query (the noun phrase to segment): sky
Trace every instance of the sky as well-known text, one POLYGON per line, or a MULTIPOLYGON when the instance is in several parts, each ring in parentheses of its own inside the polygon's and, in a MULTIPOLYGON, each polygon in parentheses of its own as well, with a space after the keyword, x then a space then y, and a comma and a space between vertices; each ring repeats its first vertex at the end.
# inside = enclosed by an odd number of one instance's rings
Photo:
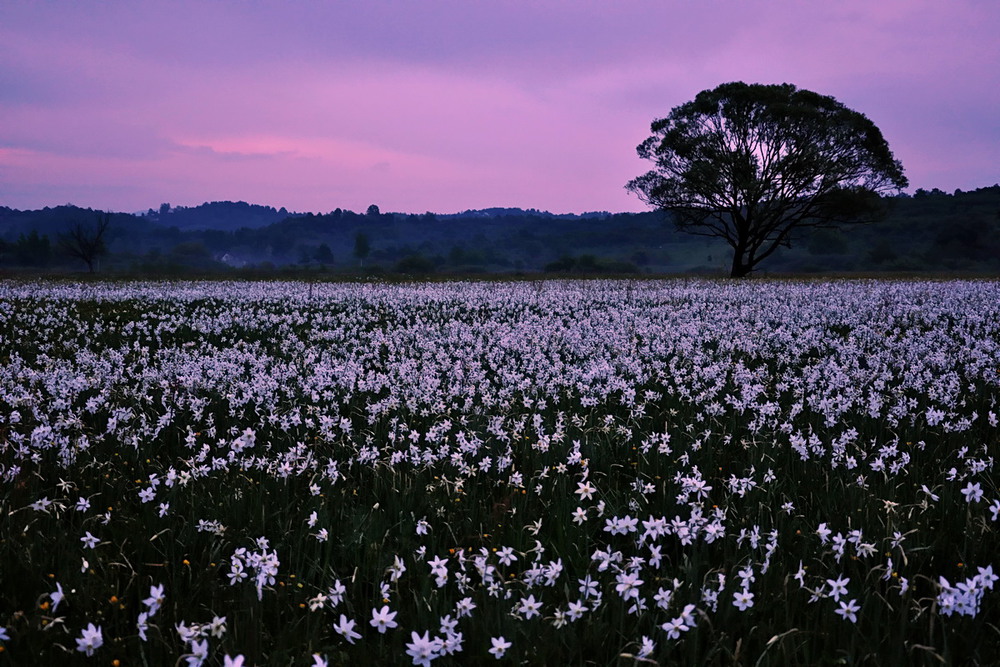
POLYGON ((568 212, 645 210, 623 184, 652 166, 635 155, 653 120, 723 82, 788 83, 834 97, 878 125, 910 180, 911 189, 971 190, 1000 182, 1000 2, 993 0, 202 0, 1 0, 0 5, 0 205, 23 209, 67 204, 125 212, 230 199, 320 213, 342 208, 363 212, 372 202, 385 211, 447 213, 498 206, 568 212))

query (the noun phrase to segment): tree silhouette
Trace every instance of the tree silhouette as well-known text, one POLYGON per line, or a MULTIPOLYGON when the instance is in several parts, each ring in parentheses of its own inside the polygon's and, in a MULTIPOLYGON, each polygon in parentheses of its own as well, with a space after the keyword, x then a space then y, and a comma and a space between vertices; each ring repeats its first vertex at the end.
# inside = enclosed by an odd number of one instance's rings
POLYGON ((785 84, 767 85, 733 82, 699 93, 694 100, 673 109, 668 116, 652 122, 652 135, 636 148, 639 156, 654 162, 655 168, 625 185, 648 204, 672 213, 677 229, 692 234, 722 238, 734 249, 731 277, 744 277, 781 246, 789 247, 801 230, 876 220, 886 213, 882 195, 897 193, 908 185, 901 165, 893 156, 879 129, 865 115, 849 109, 833 98, 785 84))
POLYGON ((77 222, 72 225, 67 232, 59 236, 59 247, 67 254, 84 262, 90 273, 95 273, 95 263, 99 257, 107 252, 104 236, 110 224, 111 218, 110 213, 98 213, 95 222, 89 225, 82 222, 77 222))
POLYGON ((314 259, 323 265, 329 265, 334 263, 334 256, 331 249, 327 243, 321 243, 316 250, 313 256, 314 259))
POLYGON ((371 249, 370 242, 367 235, 363 232, 357 232, 355 239, 353 255, 359 259, 359 264, 363 267, 363 261, 369 254, 371 249))

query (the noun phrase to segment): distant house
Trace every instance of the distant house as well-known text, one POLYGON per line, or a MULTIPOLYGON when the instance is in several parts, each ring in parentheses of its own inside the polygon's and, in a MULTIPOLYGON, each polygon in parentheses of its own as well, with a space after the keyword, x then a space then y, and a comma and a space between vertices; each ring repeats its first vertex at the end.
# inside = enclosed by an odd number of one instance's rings
POLYGON ((241 268, 247 265, 248 262, 227 252, 218 257, 217 260, 233 268, 241 268))

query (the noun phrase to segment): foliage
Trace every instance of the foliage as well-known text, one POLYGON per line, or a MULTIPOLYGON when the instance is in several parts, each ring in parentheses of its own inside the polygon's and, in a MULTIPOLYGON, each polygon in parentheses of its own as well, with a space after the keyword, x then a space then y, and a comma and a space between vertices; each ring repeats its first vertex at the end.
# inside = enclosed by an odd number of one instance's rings
POLYGON ((359 232, 355 235, 353 255, 362 263, 366 257, 370 254, 371 250, 370 240, 369 240, 368 235, 363 232, 359 232))
MULTIPOLYGON (((355 238, 360 231, 374 241, 364 265, 391 267, 408 255, 420 254, 434 261, 436 274, 539 272, 566 257, 594 256, 599 268, 627 259, 644 273, 725 275, 732 268, 726 260, 730 248, 721 240, 676 232, 669 216, 659 211, 639 213, 561 215, 516 209, 496 209, 435 216, 385 213, 376 219, 339 209, 323 215, 286 214, 278 222, 251 228, 252 216, 244 229, 204 229, 226 208, 220 203, 209 207, 171 208, 165 219, 171 223, 175 215, 185 216, 192 225, 181 228, 163 225, 155 217, 114 214, 106 236, 108 252, 100 261, 103 274, 191 276, 227 272, 233 277, 267 264, 275 277, 288 269, 307 267, 326 276, 331 270, 344 274, 356 273, 357 262, 326 262, 324 244, 335 258, 353 258, 355 238), (173 249, 184 243, 199 243, 209 254, 176 256, 173 249)), ((1000 272, 1000 185, 952 194, 919 191, 912 197, 900 196, 884 203, 890 214, 880 223, 817 232, 831 235, 779 250, 766 261, 761 271, 774 273, 887 272, 1000 272)), ((92 225, 96 211, 67 206, 35 211, 0 209, 0 269, 25 273, 78 271, 82 265, 62 255, 21 244, 21 238, 54 239, 74 222, 92 225)), ((236 225, 242 207, 233 205, 225 223, 236 225)))
POLYGON ((103 255, 107 253, 107 246, 105 242, 105 237, 111 222, 111 214, 101 213, 96 216, 96 220, 89 225, 79 222, 72 224, 66 232, 59 236, 59 247, 65 253, 83 262, 91 274, 95 271, 95 262, 103 255))
POLYGON ((627 274, 638 273, 638 269, 634 264, 624 261, 600 261, 594 254, 585 254, 578 257, 566 255, 553 262, 549 262, 544 268, 545 273, 575 273, 589 275, 612 274, 627 274))
POLYGON ((744 277, 780 247, 790 245, 796 234, 804 229, 871 220, 882 216, 882 195, 897 193, 908 185, 901 165, 893 156, 879 129, 866 117, 833 99, 788 84, 767 85, 733 82, 699 93, 694 100, 673 109, 668 116, 652 122, 652 135, 636 148, 639 156, 652 161, 656 168, 629 182, 627 188, 649 204, 672 212, 678 229, 693 234, 722 238, 734 249, 731 277, 744 277))
POLYGON ((11 249, 14 261, 19 264, 24 266, 43 267, 48 265, 52 258, 52 252, 51 243, 47 235, 40 235, 37 230, 32 230, 26 234, 20 234, 11 249))
POLYGON ((413 275, 425 275, 434 272, 436 267, 435 262, 428 258, 420 254, 411 254, 403 258, 396 263, 394 270, 398 273, 413 275))

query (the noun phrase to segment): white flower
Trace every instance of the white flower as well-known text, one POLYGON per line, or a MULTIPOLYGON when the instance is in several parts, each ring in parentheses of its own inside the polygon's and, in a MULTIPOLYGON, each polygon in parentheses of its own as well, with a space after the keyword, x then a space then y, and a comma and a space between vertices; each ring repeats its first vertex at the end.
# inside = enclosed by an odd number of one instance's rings
POLYGON ((497 556, 500 562, 504 565, 508 565, 517 560, 517 556, 514 553, 512 548, 508 546, 504 546, 497 552, 497 556))
POLYGON ((567 615, 571 621, 577 621, 582 615, 588 611, 588 607, 585 606, 582 601, 575 601, 569 603, 567 615))
POLYGON ((340 614, 339 623, 334 625, 334 630, 345 638, 349 643, 354 644, 356 639, 359 639, 361 635, 353 630, 356 624, 355 621, 347 618, 344 614, 340 614))
POLYGON ((578 489, 574 492, 579 495, 581 500, 587 500, 592 499, 593 493, 598 490, 588 480, 584 482, 578 482, 578 489))
POLYGON ((81 631, 81 637, 76 639, 78 652, 84 652, 88 657, 93 655, 94 651, 103 645, 103 638, 101 626, 95 627, 93 623, 89 623, 87 628, 81 631))
POLYGON ((661 627, 668 635, 668 639, 675 639, 679 638, 681 632, 686 632, 689 628, 685 625, 682 617, 677 617, 661 625, 661 627))
POLYGON ((212 621, 208 624, 208 629, 211 635, 216 638, 222 638, 226 631, 226 616, 220 617, 214 616, 212 621))
POLYGON ((669 606, 673 595, 673 591, 664 589, 661 586, 653 598, 659 608, 666 610, 669 606))
POLYGON ((792 577, 800 583, 800 587, 804 586, 804 579, 806 572, 806 570, 802 563, 801 559, 796 574, 792 577))
POLYGON ((57 590, 49 595, 52 603, 52 613, 55 613, 59 605, 65 597, 61 584, 57 582, 57 590))
POLYGON ((639 594, 638 587, 642 585, 644 581, 638 578, 638 573, 621 573, 616 576, 616 590, 625 601, 634 598, 638 598, 639 594))
POLYGON ((379 610, 372 609, 372 618, 369 625, 376 628, 380 634, 384 634, 386 630, 398 627, 398 623, 394 620, 397 614, 397 611, 391 611, 387 604, 379 610))
POLYGON ((655 643, 648 637, 644 635, 641 639, 641 648, 637 656, 640 659, 648 659, 651 654, 655 651, 655 643))
POLYGON ((195 639, 191 639, 191 654, 187 658, 187 662, 190 667, 200 667, 208 657, 208 640, 204 639, 200 642, 195 639))
POLYGON ((43 497, 43 498, 30 504, 30 506, 33 510, 48 513, 48 509, 53 503, 47 497, 43 497))
POLYGON ((458 623, 458 619, 452 618, 450 614, 448 614, 440 618, 439 622, 440 632, 449 635, 454 634, 456 631, 458 623))
POLYGON ((328 593, 330 601, 332 607, 337 607, 343 599, 344 595, 346 592, 346 588, 342 582, 338 579, 336 579, 333 586, 328 589, 328 593))
POLYGON ((179 636, 183 642, 189 643, 197 639, 200 630, 198 626, 194 624, 189 627, 183 621, 175 625, 175 629, 179 636))
POLYGON ((489 653, 499 660, 504 656, 506 651, 512 646, 511 642, 505 640, 503 636, 491 638, 492 647, 489 649, 489 653))
POLYGON ((234 585, 239 582, 247 578, 249 574, 245 571, 243 563, 240 559, 235 557, 231 561, 231 568, 229 574, 227 575, 230 581, 230 585, 234 585))
POLYGON ((857 552, 860 557, 870 557, 876 554, 877 550, 874 543, 862 543, 857 546, 857 552))
POLYGON ((687 604, 682 610, 680 616, 681 620, 689 627, 694 627, 695 623, 694 613, 695 609, 695 604, 687 604))
POLYGON ((740 591, 734 593, 734 601, 733 603, 741 612, 753 606, 753 602, 754 594, 745 588, 740 591))
POLYGON ((533 594, 527 597, 522 599, 518 607, 517 611, 524 616, 525 619, 530 619, 534 616, 539 615, 539 611, 541 607, 541 603, 535 600, 533 594))
POLYGON ((411 634, 411 642, 406 643, 407 649, 406 653, 412 657, 413 665, 418 665, 427 666, 437 655, 437 643, 429 638, 429 632, 425 632, 423 635, 419 635, 414 630, 411 634))
POLYGON ((398 580, 407 569, 405 564, 399 556, 395 554, 393 564, 389 567, 387 571, 390 575, 390 579, 394 582, 398 580))
POLYGON ((1000 579, 993 571, 992 565, 988 565, 986 568, 979 567, 976 577, 983 587, 990 590, 994 589, 994 583, 1000 579))
POLYGON ((850 578, 844 577, 840 577, 836 580, 828 579, 825 581, 831 586, 831 590, 829 596, 834 598, 834 600, 839 601, 841 595, 846 595, 847 591, 846 585, 850 582, 850 578))
POLYGON ((165 597, 164 592, 164 587, 161 583, 159 586, 151 586, 150 590, 149 597, 143 600, 143 604, 147 606, 148 610, 148 616, 150 617, 154 616, 161 606, 165 597))
POLYGON ((470 617, 472 612, 476 607, 476 606, 471 597, 465 597, 456 603, 456 613, 459 618, 470 617))
POLYGON ((983 496, 983 491, 980 484, 978 482, 974 483, 970 482, 966 487, 962 489, 962 492, 965 497, 967 503, 980 502, 983 496))
POLYGON ((849 620, 855 624, 857 620, 856 613, 861 609, 854 598, 847 602, 841 601, 839 602, 840 608, 836 610, 837 614, 842 616, 845 620, 849 620))

